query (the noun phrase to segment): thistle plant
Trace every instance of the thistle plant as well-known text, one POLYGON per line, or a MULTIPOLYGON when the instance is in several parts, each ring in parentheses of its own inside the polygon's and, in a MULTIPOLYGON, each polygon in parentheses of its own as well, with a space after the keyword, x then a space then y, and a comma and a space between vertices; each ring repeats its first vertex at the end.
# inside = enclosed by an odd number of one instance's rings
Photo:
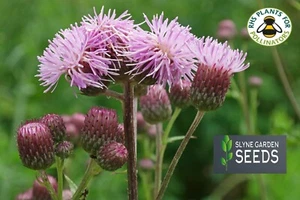
MULTIPOLYGON (((38 59, 40 63, 37 76, 41 82, 46 88, 45 92, 53 92, 58 85, 58 81, 62 75, 69 83, 70 87, 78 87, 78 93, 89 96, 105 95, 119 100, 123 106, 123 121, 119 122, 116 110, 96 105, 89 110, 86 115, 79 114, 70 116, 53 114, 47 114, 38 121, 33 121, 22 125, 18 131, 18 146, 21 160, 25 166, 39 171, 52 198, 59 200, 63 199, 63 186, 64 160, 69 159, 72 148, 83 148, 90 158, 89 164, 77 189, 67 194, 76 200, 86 198, 87 194, 88 184, 94 176, 103 170, 114 171, 120 168, 127 162, 128 200, 138 200, 138 175, 141 179, 144 190, 145 199, 161 199, 167 187, 179 159, 205 112, 216 110, 224 103, 226 94, 230 85, 230 79, 234 73, 242 71, 248 68, 249 64, 244 64, 246 54, 238 50, 232 50, 227 43, 220 43, 209 36, 198 38, 190 32, 191 28, 180 24, 177 18, 170 20, 162 14, 154 15, 152 19, 144 14, 144 21, 149 30, 143 30, 139 24, 135 24, 127 10, 118 17, 115 10, 109 10, 106 15, 103 6, 99 14, 94 9, 94 15, 83 16, 81 23, 76 23, 67 28, 58 32, 38 59), (170 136, 171 130, 181 110, 192 104, 198 111, 192 124, 186 135, 178 136, 170 136), (163 179, 164 154, 167 148, 167 144, 178 140, 182 141, 163 179), (47 181, 46 169, 54 162, 55 154, 58 182, 57 193, 47 181), (141 170, 138 174, 137 167, 137 144, 143 146, 140 154, 143 159, 139 161, 141 170), (110 89, 111 82, 119 84, 123 87, 122 94, 110 89), (72 140, 71 134, 78 135, 79 140, 72 140), (138 108, 138 101, 141 112, 137 112, 138 108), (139 132, 145 133, 137 135, 137 127, 139 132), (175 108, 172 113, 172 104, 175 108)), ((69 184, 74 182, 68 179, 69 184)))

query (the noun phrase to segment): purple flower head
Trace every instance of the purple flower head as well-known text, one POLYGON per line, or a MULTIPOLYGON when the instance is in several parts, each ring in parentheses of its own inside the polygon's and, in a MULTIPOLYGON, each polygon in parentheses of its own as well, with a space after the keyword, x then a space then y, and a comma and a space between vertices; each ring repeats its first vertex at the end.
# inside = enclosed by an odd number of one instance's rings
POLYGON ((242 51, 237 50, 233 50, 225 43, 223 44, 218 42, 209 37, 205 38, 201 38, 195 42, 196 46, 194 51, 199 63, 198 64, 197 72, 196 73, 190 89, 190 97, 192 105, 199 110, 204 111, 208 111, 215 110, 223 105, 228 90, 230 85, 230 79, 234 73, 242 71, 248 68, 250 64, 244 64, 246 56, 242 51))
POLYGON ((131 60, 133 62, 131 71, 132 75, 138 75, 143 74, 145 78, 141 80, 141 82, 146 78, 150 77, 155 79, 157 84, 161 84, 165 85, 166 83, 170 85, 181 80, 181 78, 190 79, 194 78, 192 70, 196 69, 194 62, 194 57, 188 45, 195 37, 189 32, 191 28, 182 26, 177 22, 177 18, 170 21, 164 18, 163 12, 161 15, 155 15, 151 22, 144 14, 146 24, 150 27, 150 32, 145 31, 138 27, 132 34, 128 49, 129 49, 128 56, 131 60))
POLYGON ((98 88, 102 88, 106 86, 102 83, 103 77, 112 74, 116 73, 109 69, 110 59, 107 58, 107 52, 104 45, 106 41, 99 40, 99 33, 94 31, 87 32, 82 27, 78 27, 76 24, 70 28, 63 30, 56 34, 54 39, 50 42, 49 46, 44 50, 43 55, 38 57, 39 63, 39 74, 37 76, 42 83, 41 85, 49 87, 44 91, 46 92, 51 89, 54 90, 61 75, 65 74, 66 79, 69 81, 71 86, 77 86, 80 90, 89 86, 98 88))
POLYGON ((194 51, 199 63, 211 68, 213 67, 218 69, 223 68, 223 70, 228 71, 229 76, 230 75, 234 73, 242 71, 248 68, 250 63, 244 64, 245 58, 246 60, 247 53, 243 53, 242 51, 236 50, 232 50, 228 44, 226 42, 222 44, 210 37, 205 37, 207 38, 202 38, 196 41, 196 47, 194 51))
POLYGON ((134 26, 133 20, 130 20, 131 16, 127 11, 123 12, 118 18, 115 10, 109 9, 107 14, 104 13, 104 5, 98 15, 94 7, 94 12, 95 16, 88 15, 83 17, 82 22, 82 26, 88 31, 93 31, 91 32, 97 31, 101 35, 101 39, 105 41, 105 45, 107 49, 112 51, 116 54, 120 54, 126 49, 127 43, 129 39, 128 37, 129 33, 133 30, 134 26))

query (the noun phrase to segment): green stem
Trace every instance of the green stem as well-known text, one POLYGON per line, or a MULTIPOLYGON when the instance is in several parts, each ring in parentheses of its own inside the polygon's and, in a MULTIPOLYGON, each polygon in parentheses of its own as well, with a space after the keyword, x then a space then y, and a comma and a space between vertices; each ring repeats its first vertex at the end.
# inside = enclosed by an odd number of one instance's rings
MULTIPOLYGON (((236 96, 234 96, 235 100, 236 98, 239 104, 242 109, 242 111, 244 115, 246 121, 247 129, 248 134, 250 134, 252 133, 250 124, 251 124, 248 111, 249 110, 247 105, 246 104, 245 100, 244 100, 245 98, 241 91, 239 89, 235 81, 235 79, 231 79, 231 87, 233 91, 233 92, 239 94, 236 96)), ((245 134, 244 132, 241 133, 245 134)))
POLYGON ((293 107, 295 112, 299 119, 300 121, 300 109, 299 105, 298 105, 295 97, 290 85, 287 77, 284 70, 282 62, 279 55, 278 51, 276 47, 272 47, 272 53, 277 70, 280 77, 280 79, 284 87, 286 93, 293 107))
POLYGON ((206 112, 200 111, 198 111, 195 117, 193 122, 190 127, 181 143, 174 157, 173 158, 166 174, 163 181, 157 197, 156 196, 156 200, 161 200, 164 194, 172 176, 179 160, 189 141, 193 134, 203 117, 205 113, 206 112))
POLYGON ((258 174, 257 177, 260 187, 261 193, 261 200, 266 200, 268 199, 267 195, 266 184, 264 178, 262 174, 258 174))
POLYGON ((300 11, 300 3, 295 0, 289 0, 288 2, 296 9, 299 11, 300 11))
POLYGON ((156 137, 156 160, 156 168, 155 173, 156 177, 155 181, 155 191, 154 192, 155 196, 157 196, 159 191, 161 182, 162 174, 162 168, 164 155, 168 142, 168 137, 171 130, 175 121, 179 115, 181 111, 181 109, 177 107, 176 107, 174 112, 165 130, 163 135, 161 137, 161 132, 160 135, 156 137), (161 147, 158 147, 158 143, 159 145, 161 147), (160 181, 158 182, 156 182, 156 181, 160 181))
MULTIPOLYGON (((172 128, 174 123, 179 115, 181 111, 181 108, 176 107, 174 112, 164 132, 162 140, 163 148, 163 149, 166 148, 168 141, 167 143, 169 135, 169 134, 172 128)), ((164 152, 164 151, 165 150, 161 151, 164 152)))
POLYGON ((251 121, 250 119, 251 123, 251 129, 253 132, 254 135, 256 133, 256 129, 257 113, 257 106, 258 108, 257 101, 258 92, 257 88, 253 88, 252 90, 251 88, 250 95, 250 108, 251 106, 250 111, 251 111, 250 113, 251 121))
POLYGON ((162 166, 161 159, 162 141, 162 125, 163 124, 159 123, 155 125, 156 127, 156 133, 157 131, 156 138, 156 156, 155 173, 155 186, 154 195, 157 196, 160 187, 162 176, 162 166))
POLYGON ((149 184, 149 178, 148 173, 150 172, 146 171, 148 172, 143 172, 139 173, 142 183, 143 189, 144 192, 143 192, 145 199, 145 200, 149 200, 153 199, 151 197, 151 184, 149 184))
POLYGON ((53 187, 49 181, 48 177, 45 171, 43 170, 40 171, 40 176, 42 180, 42 181, 41 185, 42 184, 46 187, 49 192, 52 199, 53 200, 58 200, 57 195, 53 187))
POLYGON ((225 196, 227 194, 238 185, 243 182, 249 179, 249 175, 232 174, 232 175, 227 176, 215 189, 210 196, 209 199, 214 200, 216 200, 223 199, 225 196))
POLYGON ((240 103, 242 108, 245 121, 245 122, 247 129, 248 134, 252 134, 253 133, 253 129, 251 129, 250 122, 251 124, 249 115, 248 100, 247 89, 246 87, 245 74, 244 72, 240 72, 239 74, 238 72, 238 80, 241 91, 241 103, 240 103))
POLYGON ((97 164, 94 159, 90 159, 89 163, 82 180, 76 191, 73 196, 72 200, 79 200, 85 189, 87 188, 88 184, 91 180, 96 174, 100 173, 101 169, 100 168, 97 164))
POLYGON ((227 157, 228 159, 227 150, 226 153, 226 159, 225 157, 226 165, 225 163, 226 171, 227 171, 228 160, 227 157))
POLYGON ((121 94, 112 90, 107 89, 104 93, 104 95, 109 96, 107 97, 112 97, 121 101, 124 101, 124 96, 121 94))
POLYGON ((58 185, 58 189, 57 196, 58 194, 58 199, 61 200, 63 199, 62 192, 63 194, 63 174, 64 160, 59 157, 56 156, 56 165, 57 169, 58 185))

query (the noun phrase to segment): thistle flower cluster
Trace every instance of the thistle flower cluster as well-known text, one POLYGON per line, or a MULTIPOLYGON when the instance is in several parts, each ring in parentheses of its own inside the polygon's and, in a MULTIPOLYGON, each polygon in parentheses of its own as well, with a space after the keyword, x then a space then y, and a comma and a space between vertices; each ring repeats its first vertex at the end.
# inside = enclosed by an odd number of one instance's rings
MULTIPOLYGON (((48 87, 45 92, 55 89, 60 76, 65 75, 71 86, 77 86, 85 95, 96 95, 107 88, 110 82, 134 80, 139 84, 149 85, 158 84, 163 86, 168 85, 171 89, 171 100, 178 108, 191 103, 198 109, 213 110, 219 107, 223 102, 230 83, 230 78, 232 74, 246 69, 250 64, 244 64, 246 54, 238 50, 232 50, 227 43, 220 43, 210 37, 198 38, 191 33, 191 28, 180 24, 177 18, 171 20, 164 18, 164 14, 156 15, 151 19, 144 15, 145 23, 149 28, 148 32, 132 21, 130 14, 126 11, 117 17, 115 10, 110 10, 105 14, 103 6, 99 14, 94 9, 94 16, 89 15, 83 17, 80 25, 76 24, 67 29, 60 31, 50 43, 42 56, 38 57, 40 63, 38 76, 43 85, 48 87), (187 92, 187 87, 191 83, 191 93, 187 92), (173 93, 183 92, 179 96, 173 93)), ((234 25, 230 20, 220 22, 219 29, 226 38, 230 38, 236 33, 234 25)))
POLYGON ((84 150, 90 154, 92 158, 96 158, 97 163, 104 169, 110 171, 114 171, 122 166, 126 163, 127 159, 127 150, 124 145, 125 141, 124 129, 122 124, 118 124, 117 115, 115 110, 97 107, 94 107, 90 109, 85 118, 84 125, 81 135, 81 143, 84 150))
POLYGON ((18 128, 17 135, 17 142, 19 153, 19 155, 24 166, 34 170, 39 170, 46 169, 53 164, 55 155, 65 158, 69 156, 73 148, 73 144, 67 141, 64 141, 65 135, 65 131, 66 129, 62 117, 56 114, 48 114, 37 120, 30 120, 24 123, 18 128))
POLYGON ((178 23, 177 18, 173 20, 164 19, 164 14, 154 16, 151 21, 145 14, 145 22, 148 26, 150 31, 143 30, 139 25, 134 24, 130 14, 126 11, 117 17, 115 10, 110 10, 105 14, 103 6, 99 14, 94 10, 94 16, 90 15, 83 17, 80 24, 71 25, 71 27, 58 32, 53 40, 49 41, 49 45, 45 50, 42 56, 38 57, 39 63, 39 73, 37 76, 42 83, 42 85, 47 87, 45 92, 54 90, 60 77, 64 75, 66 79, 70 82, 70 86, 76 86, 85 94, 90 95, 94 95, 102 91, 107 87, 107 83, 117 80, 127 80, 131 78, 139 83, 148 84, 168 84, 170 85, 183 79, 192 79, 194 70, 196 70, 195 59, 189 45, 194 40, 194 36, 190 32, 190 28, 182 26, 178 23))

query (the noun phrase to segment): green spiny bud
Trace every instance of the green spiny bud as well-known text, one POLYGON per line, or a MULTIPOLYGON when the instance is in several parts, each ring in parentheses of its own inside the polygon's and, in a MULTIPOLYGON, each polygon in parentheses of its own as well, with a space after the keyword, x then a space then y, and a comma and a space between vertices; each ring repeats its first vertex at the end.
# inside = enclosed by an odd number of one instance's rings
POLYGON ((183 80, 181 81, 183 82, 172 85, 169 96, 172 104, 177 107, 182 108, 186 107, 190 105, 190 92, 191 82, 189 81, 183 80))
POLYGON ((81 140, 83 149, 94 156, 102 145, 108 142, 115 141, 122 141, 124 137, 124 133, 122 136, 118 135, 118 127, 117 114, 115 110, 108 109, 104 108, 94 107, 89 110, 84 122, 84 126, 81 135, 81 140))
POLYGON ((230 77, 233 75, 226 70, 222 67, 218 68, 214 67, 207 67, 206 65, 200 64, 193 80, 190 92, 191 103, 199 110, 204 111, 209 111, 214 110, 220 107, 223 103, 225 99, 226 91, 227 93, 230 83, 230 77))
POLYGON ((43 117, 42 117, 40 121, 48 126, 52 135, 54 141, 57 142, 63 141, 64 137, 65 139, 66 128, 63 121, 62 117, 56 114, 48 114, 43 117))
POLYGON ((98 151, 96 160, 102 169, 109 171, 114 171, 120 168, 126 163, 128 154, 126 147, 123 144, 115 142, 110 142, 112 143, 108 143, 100 147, 99 151, 98 151))
POLYGON ((64 141, 58 144, 57 145, 55 149, 55 152, 57 156, 63 159, 67 158, 72 154, 74 146, 71 142, 67 141, 64 141))
POLYGON ((154 124, 167 120, 171 117, 172 111, 170 101, 166 91, 161 85, 152 85, 154 86, 150 86, 147 95, 140 97, 140 108, 145 120, 149 123, 154 124))

